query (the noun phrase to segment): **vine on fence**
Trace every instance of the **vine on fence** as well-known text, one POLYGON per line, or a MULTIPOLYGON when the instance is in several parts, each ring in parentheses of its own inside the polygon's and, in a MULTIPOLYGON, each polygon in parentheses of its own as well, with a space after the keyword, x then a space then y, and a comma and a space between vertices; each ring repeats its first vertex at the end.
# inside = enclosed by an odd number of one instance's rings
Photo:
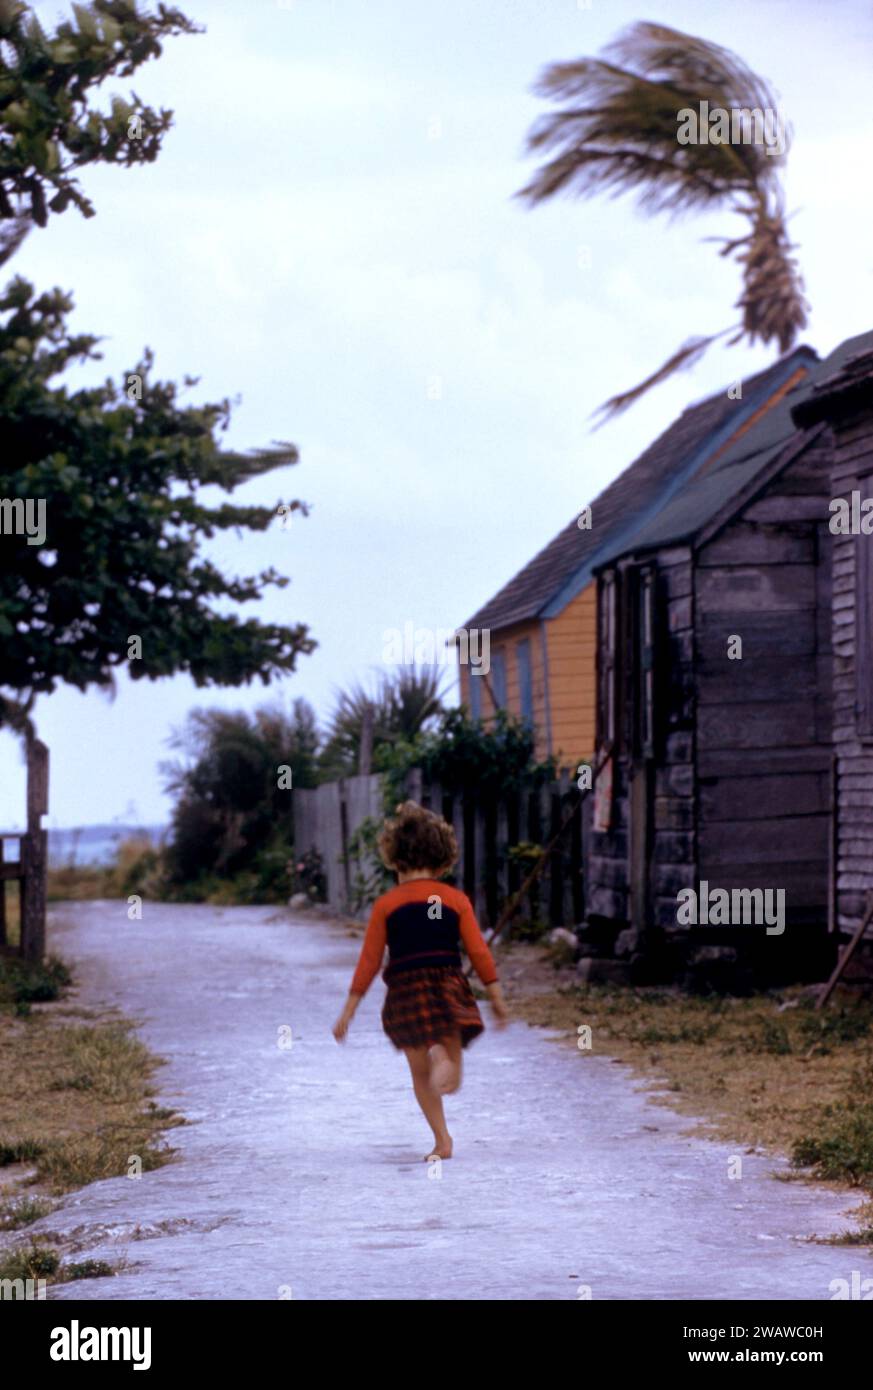
POLYGON ((363 819, 349 839, 345 861, 356 868, 350 887, 350 904, 353 912, 357 914, 369 906, 383 893, 393 886, 395 881, 393 873, 384 866, 378 854, 377 842, 383 827, 380 819, 371 816, 363 819))

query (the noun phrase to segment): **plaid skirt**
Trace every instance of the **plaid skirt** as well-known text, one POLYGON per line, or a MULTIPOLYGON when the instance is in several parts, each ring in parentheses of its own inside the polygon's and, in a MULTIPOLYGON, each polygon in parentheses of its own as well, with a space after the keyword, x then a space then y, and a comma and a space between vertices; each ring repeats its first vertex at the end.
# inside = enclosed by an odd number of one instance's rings
POLYGON ((430 1046, 460 1032, 462 1046, 466 1047, 484 1031, 484 1024, 475 998, 463 971, 455 967, 428 966, 408 969, 393 976, 383 974, 388 989, 381 1016, 384 1031, 396 1048, 430 1046))

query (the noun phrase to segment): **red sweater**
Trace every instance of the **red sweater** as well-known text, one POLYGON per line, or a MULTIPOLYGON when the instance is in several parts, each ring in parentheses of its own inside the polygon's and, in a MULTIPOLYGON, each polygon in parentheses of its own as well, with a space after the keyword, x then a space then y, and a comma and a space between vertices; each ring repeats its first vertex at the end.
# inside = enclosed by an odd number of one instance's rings
POLYGON ((416 879, 398 885, 374 902, 351 987, 352 994, 365 995, 381 966, 386 946, 389 950, 389 963, 385 973, 386 982, 404 970, 424 966, 461 967, 460 947, 462 943, 483 985, 495 982, 498 977, 493 958, 479 928, 472 905, 463 892, 436 879, 416 879))

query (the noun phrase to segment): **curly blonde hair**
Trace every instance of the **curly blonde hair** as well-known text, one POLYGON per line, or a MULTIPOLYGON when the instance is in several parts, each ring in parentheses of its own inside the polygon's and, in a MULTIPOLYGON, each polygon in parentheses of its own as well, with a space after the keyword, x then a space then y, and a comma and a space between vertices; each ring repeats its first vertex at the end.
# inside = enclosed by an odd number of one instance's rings
POLYGON ((397 806, 394 817, 387 820, 378 841, 379 855, 386 867, 398 873, 423 870, 430 870, 436 878, 447 872, 457 860, 459 852, 456 837, 452 828, 443 818, 412 801, 405 801, 397 806))

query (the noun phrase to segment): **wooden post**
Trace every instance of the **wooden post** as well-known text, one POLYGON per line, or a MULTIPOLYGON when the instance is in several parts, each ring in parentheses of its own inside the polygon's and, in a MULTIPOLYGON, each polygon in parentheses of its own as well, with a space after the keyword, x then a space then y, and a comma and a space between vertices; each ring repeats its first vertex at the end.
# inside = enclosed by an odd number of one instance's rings
POLYGON ((7 943, 6 924, 6 882, 3 875, 4 855, 4 841, 0 837, 0 948, 5 947, 7 943))
POLYGON ((577 789, 573 792, 573 806, 580 806, 571 828, 569 852, 569 870, 571 877, 571 892, 573 907, 572 917, 574 925, 580 925, 585 919, 585 878, 584 829, 588 798, 586 794, 577 789))
MULTIPOLYGON (((560 846, 561 925, 568 929, 576 922, 573 890, 572 861, 570 845, 573 837, 569 837, 560 846)), ((560 769, 560 797, 558 806, 559 826, 565 816, 569 815, 572 810, 570 772, 569 767, 560 769)))
POLYGON ((339 814, 339 822, 341 846, 341 862, 343 874, 343 894, 342 911, 347 913, 351 912, 351 866, 349 860, 349 844, 348 811, 346 797, 345 779, 339 779, 338 784, 339 814))
MULTIPOLYGON (((557 875, 555 871, 555 862, 550 854, 545 860, 539 882, 541 893, 539 900, 539 919, 550 927, 557 927, 552 907, 554 886, 557 882, 557 875)), ((539 824, 541 824, 541 845, 547 846, 555 833, 555 801, 553 801, 553 783, 544 783, 539 790, 539 824)), ((560 809, 556 816, 560 824, 560 809)))
POLYGON ((21 842, 22 873, 21 955, 28 960, 40 960, 45 956, 46 928, 47 834, 41 827, 41 817, 48 811, 48 791, 49 757, 47 746, 38 739, 28 741, 27 754, 27 835, 21 842))
POLYGON ((509 862, 508 857, 509 841, 509 823, 507 797, 505 791, 498 800, 496 812, 496 880, 498 904, 498 913, 502 912, 509 895, 509 862))
POLYGON ((839 837, 839 758, 835 751, 832 756, 830 786, 829 856, 828 893, 828 931, 830 935, 838 929, 839 837))
POLYGON ((369 775, 371 771, 374 723, 374 715, 373 706, 368 703, 363 710, 359 754, 358 775, 369 775))
POLYGON ((474 803, 474 832, 473 836, 474 880, 474 888, 473 903, 475 912, 480 924, 488 920, 486 881, 487 866, 486 851, 486 829, 485 808, 481 798, 477 796, 474 803))
POLYGON ((867 907, 849 943, 837 963, 830 978, 820 994, 815 1005, 816 1010, 822 1009, 828 1001, 850 960, 854 954, 873 918, 873 891, 868 896, 867 907))
POLYGON ((459 857, 454 869, 455 882, 463 892, 465 880, 465 836, 463 808, 464 804, 464 798, 459 792, 453 792, 451 802, 451 822, 458 845, 459 857))
MULTIPOLYGON (((523 794, 525 818, 527 826, 526 837, 527 841, 533 844, 544 844, 546 838, 540 817, 540 792, 538 788, 524 790, 523 794)), ((529 911, 530 921, 534 922, 539 916, 539 907, 541 895, 540 876, 539 873, 531 882, 531 888, 529 896, 529 911)))

